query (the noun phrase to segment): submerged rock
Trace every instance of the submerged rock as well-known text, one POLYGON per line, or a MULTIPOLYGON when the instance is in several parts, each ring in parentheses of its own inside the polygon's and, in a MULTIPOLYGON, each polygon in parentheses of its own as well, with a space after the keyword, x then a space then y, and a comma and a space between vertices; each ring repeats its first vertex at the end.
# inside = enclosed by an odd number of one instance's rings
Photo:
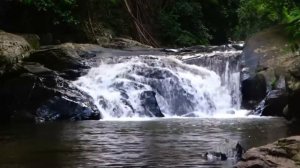
POLYGON ((223 151, 213 151, 204 153, 201 157, 206 160, 215 161, 226 161, 228 158, 233 159, 237 162, 241 160, 242 160, 242 156, 245 152, 245 149, 241 146, 239 142, 238 141, 234 147, 234 145, 229 143, 230 142, 226 140, 226 143, 221 145, 225 145, 221 147, 224 148, 223 151), (227 146, 226 149, 225 150, 224 146, 227 146), (230 145, 228 146, 226 145, 230 145))
POLYGON ((226 154, 219 152, 208 152, 204 154, 203 158, 207 160, 218 161, 216 160, 226 161, 228 159, 226 155, 226 154))
POLYGON ((300 136, 295 136, 293 137, 285 138, 271 144, 255 148, 253 148, 249 150, 243 155, 242 160, 234 167, 237 168, 295 168, 300 167, 300 136))

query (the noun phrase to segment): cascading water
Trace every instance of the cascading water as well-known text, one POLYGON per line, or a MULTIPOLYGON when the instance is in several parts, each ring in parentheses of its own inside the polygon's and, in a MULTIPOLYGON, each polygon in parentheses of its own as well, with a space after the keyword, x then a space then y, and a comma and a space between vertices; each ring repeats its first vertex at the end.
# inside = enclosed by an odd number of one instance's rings
MULTIPOLYGON (((102 62, 99 67, 92 68, 87 75, 79 78, 74 84, 80 89, 91 95, 102 114, 104 119, 119 118, 144 117, 160 117, 164 116, 169 117, 179 116, 190 117, 208 117, 221 116, 225 114, 237 115, 236 111, 238 110, 240 105, 239 82, 239 72, 238 65, 233 66, 229 60, 225 60, 224 68, 214 69, 219 64, 209 65, 203 59, 199 65, 191 65, 190 61, 195 57, 184 58, 185 56, 166 55, 162 56, 149 56, 122 56, 114 58, 103 58, 102 62)), ((206 57, 202 55, 200 60, 206 57)))

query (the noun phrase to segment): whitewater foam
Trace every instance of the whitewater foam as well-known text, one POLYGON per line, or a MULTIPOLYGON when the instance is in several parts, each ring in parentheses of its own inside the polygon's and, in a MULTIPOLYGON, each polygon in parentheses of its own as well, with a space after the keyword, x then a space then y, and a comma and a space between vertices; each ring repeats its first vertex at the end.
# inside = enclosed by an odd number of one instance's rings
POLYGON ((246 112, 239 110, 240 105, 239 80, 239 72, 230 72, 229 62, 226 63, 225 75, 221 76, 215 72, 206 68, 185 63, 174 56, 133 56, 131 57, 121 58, 114 61, 107 62, 103 61, 99 67, 92 68, 87 75, 81 77, 73 83, 79 88, 87 93, 92 97, 105 120, 143 120, 155 115, 145 113, 145 105, 141 99, 141 95, 148 91, 155 92, 155 98, 160 109, 165 117, 197 117, 206 118, 211 117, 222 118, 241 117, 246 116, 246 112))

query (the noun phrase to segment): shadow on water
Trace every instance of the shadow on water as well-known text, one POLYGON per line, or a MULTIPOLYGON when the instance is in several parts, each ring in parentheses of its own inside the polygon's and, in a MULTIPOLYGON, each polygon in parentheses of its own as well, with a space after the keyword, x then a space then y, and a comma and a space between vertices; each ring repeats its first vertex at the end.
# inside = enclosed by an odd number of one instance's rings
POLYGON ((2 125, 0 129, 0 167, 16 168, 65 167, 144 167, 232 167, 232 161, 222 162, 214 161, 210 162, 203 159, 201 155, 207 151, 215 150, 224 144, 225 139, 235 142, 239 141, 245 148, 263 145, 274 141, 280 138, 296 134, 300 132, 295 126, 289 128, 283 119, 275 118, 258 118, 254 119, 246 118, 241 119, 164 119, 144 121, 95 121, 51 123, 36 125, 27 124, 13 125, 2 125))

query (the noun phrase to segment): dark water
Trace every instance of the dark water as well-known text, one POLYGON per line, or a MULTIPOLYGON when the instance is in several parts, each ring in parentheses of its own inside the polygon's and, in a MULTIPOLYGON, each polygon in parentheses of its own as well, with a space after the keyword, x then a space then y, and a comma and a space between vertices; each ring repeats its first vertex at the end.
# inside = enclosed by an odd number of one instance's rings
POLYGON ((204 160, 200 157, 204 152, 213 150, 220 146, 228 139, 231 141, 240 141, 245 148, 262 145, 273 141, 279 138, 298 133, 296 130, 287 127, 283 119, 270 118, 268 119, 257 118, 255 119, 164 119, 148 121, 132 121, 128 122, 120 121, 93 121, 54 123, 36 125, 9 125, 1 126, 0 133, 0 167, 17 168, 27 168, 92 167, 203 167, 232 167, 232 161, 222 162, 213 162, 204 160))

